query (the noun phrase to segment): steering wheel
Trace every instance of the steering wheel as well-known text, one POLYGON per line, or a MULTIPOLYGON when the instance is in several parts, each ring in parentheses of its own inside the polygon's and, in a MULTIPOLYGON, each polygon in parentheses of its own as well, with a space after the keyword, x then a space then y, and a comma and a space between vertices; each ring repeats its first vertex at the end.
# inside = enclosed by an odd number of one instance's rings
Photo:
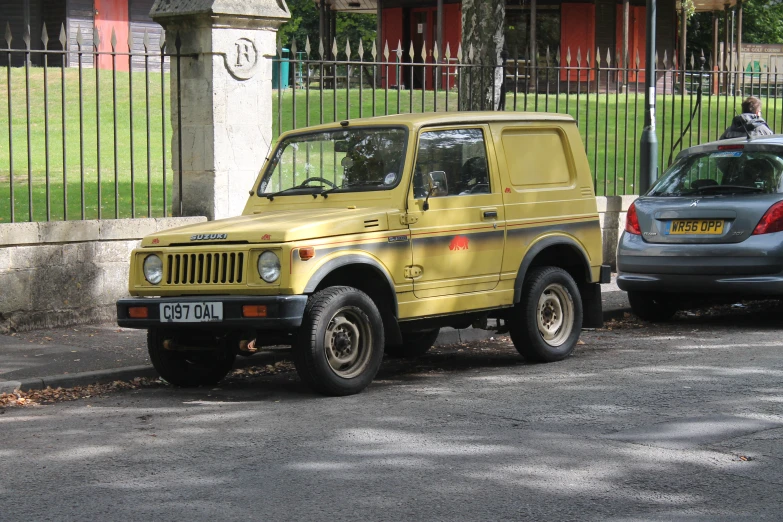
POLYGON ((337 185, 331 181, 321 177, 310 177, 301 182, 298 186, 299 187, 303 187, 307 184, 312 181, 320 181, 328 185, 332 188, 337 188, 337 185))

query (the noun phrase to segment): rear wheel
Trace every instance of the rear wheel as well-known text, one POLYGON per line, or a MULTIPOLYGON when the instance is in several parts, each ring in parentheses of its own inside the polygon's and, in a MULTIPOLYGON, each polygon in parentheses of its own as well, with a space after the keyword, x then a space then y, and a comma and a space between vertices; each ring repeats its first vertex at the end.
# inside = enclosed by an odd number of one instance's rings
POLYGON ((651 322, 662 322, 671 319, 677 311, 677 307, 674 299, 670 296, 648 292, 628 291, 628 297, 633 313, 638 317, 643 320, 651 322))
POLYGON ((148 352, 153 366, 164 380, 174 385, 184 387, 190 387, 215 384, 224 378, 231 370, 235 361, 236 353, 231 347, 216 340, 214 349, 184 350, 167 349, 164 345, 167 339, 174 344, 176 340, 174 335, 167 335, 164 331, 157 329, 149 329, 147 336, 148 352))
POLYGON ((524 282, 521 300, 513 310, 509 323, 511 339, 519 353, 528 360, 538 362, 552 362, 564 359, 572 353, 580 335, 583 315, 582 304, 577 285, 569 273, 559 267, 539 267, 531 270, 524 282))
POLYGON ((400 345, 387 345, 385 348, 385 353, 391 357, 404 358, 415 358, 424 355, 434 344, 439 334, 440 328, 435 329, 415 332, 407 332, 402 334, 403 343, 400 345))
POLYGON ((383 355, 384 337, 383 322, 377 307, 367 294, 351 287, 336 286, 324 289, 311 296, 306 306, 302 324, 294 345, 294 362, 300 378, 312 389, 326 395, 341 396, 359 393, 370 384, 380 367, 383 355))

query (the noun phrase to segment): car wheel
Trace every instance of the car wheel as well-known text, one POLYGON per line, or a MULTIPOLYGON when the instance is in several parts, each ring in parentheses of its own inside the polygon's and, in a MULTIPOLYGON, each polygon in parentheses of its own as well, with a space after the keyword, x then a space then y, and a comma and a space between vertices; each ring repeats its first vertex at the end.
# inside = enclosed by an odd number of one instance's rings
POLYGON ((509 321, 511 339, 519 353, 527 360, 537 362, 552 362, 564 359, 572 353, 580 336, 583 315, 582 304, 577 285, 568 272, 558 267, 543 267, 533 269, 526 277, 523 287, 521 300, 513 310, 513 316, 509 321))
POLYGON ((650 292, 642 292, 628 291, 628 297, 633 313, 638 317, 643 320, 651 322, 662 322, 671 319, 677 311, 676 303, 671 297, 650 292))
POLYGON ((216 341, 215 350, 195 350, 191 351, 169 350, 164 347, 164 343, 167 338, 164 331, 156 329, 149 329, 147 336, 148 352, 153 366, 162 379, 173 385, 184 387, 192 387, 202 385, 212 385, 223 379, 231 370, 235 360, 236 352, 216 341))
POLYGON ((370 384, 380 367, 383 355, 384 337, 383 322, 377 307, 367 294, 351 287, 337 286, 327 288, 311 296, 306 306, 302 324, 294 345, 294 362, 300 378, 313 390, 326 395, 341 396, 359 393, 370 384))
POLYGON ((435 329, 415 332, 407 332, 402 334, 403 343, 400 345, 387 345, 384 352, 391 357, 402 358, 416 358, 425 354, 434 344, 439 334, 440 328, 435 329))

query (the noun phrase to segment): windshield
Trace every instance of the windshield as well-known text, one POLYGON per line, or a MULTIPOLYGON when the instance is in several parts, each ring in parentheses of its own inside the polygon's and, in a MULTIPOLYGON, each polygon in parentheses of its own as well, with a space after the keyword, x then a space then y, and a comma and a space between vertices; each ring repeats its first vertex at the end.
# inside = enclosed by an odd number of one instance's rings
POLYGON ((259 186, 259 195, 281 195, 316 194, 326 192, 345 192, 379 190, 387 190, 397 186, 401 179, 407 141, 407 130, 403 128, 380 128, 374 127, 336 130, 292 136, 280 142, 270 161, 259 186))
POLYGON ((766 151, 718 150, 684 157, 672 165, 647 195, 652 196, 680 196, 758 193, 762 194, 781 193, 781 173, 783 169, 783 161, 777 153, 766 151))

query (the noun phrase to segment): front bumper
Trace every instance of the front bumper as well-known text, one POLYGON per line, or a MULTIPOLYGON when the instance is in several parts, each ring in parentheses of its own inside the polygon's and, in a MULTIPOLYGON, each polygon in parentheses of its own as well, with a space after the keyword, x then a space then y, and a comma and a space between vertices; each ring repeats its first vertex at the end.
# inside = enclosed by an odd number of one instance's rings
POLYGON ((200 296, 153 298, 130 298, 120 299, 117 303, 118 326, 136 328, 164 327, 178 329, 205 329, 212 330, 245 328, 263 330, 291 330, 300 327, 308 295, 296 295, 294 296, 200 296), (221 302, 223 306, 223 320, 212 322, 167 322, 160 319, 160 303, 191 303, 206 302, 221 302), (243 309, 244 305, 265 305, 267 310, 267 317, 253 318, 243 317, 243 309), (130 318, 128 311, 129 307, 137 307, 145 305, 148 309, 148 318, 130 318))

